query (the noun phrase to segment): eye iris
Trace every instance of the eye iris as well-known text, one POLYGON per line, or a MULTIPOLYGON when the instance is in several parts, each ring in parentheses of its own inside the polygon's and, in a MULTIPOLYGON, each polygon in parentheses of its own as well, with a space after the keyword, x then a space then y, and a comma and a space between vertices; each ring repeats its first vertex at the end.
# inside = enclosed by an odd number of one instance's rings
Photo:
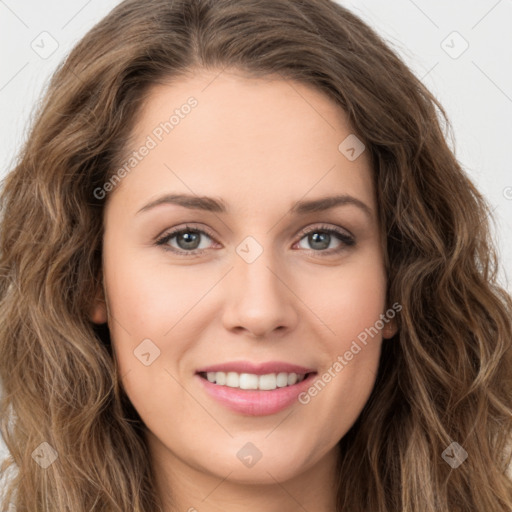
POLYGON ((178 245, 183 249, 196 249, 198 245, 198 242, 200 238, 200 234, 196 232, 190 231, 185 232, 177 233, 176 237, 178 245), (184 241, 184 245, 180 244, 181 239, 184 241))
POLYGON ((316 232, 314 233, 309 235, 308 238, 313 248, 318 249, 323 249, 328 248, 330 240, 331 235, 327 233, 321 232, 316 232), (315 246, 318 242, 321 246, 315 246))

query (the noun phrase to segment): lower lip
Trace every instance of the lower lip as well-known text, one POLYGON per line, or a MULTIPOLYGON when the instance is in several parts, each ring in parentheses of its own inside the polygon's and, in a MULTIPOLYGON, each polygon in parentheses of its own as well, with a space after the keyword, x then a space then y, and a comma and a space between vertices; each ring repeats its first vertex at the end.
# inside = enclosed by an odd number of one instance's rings
POLYGON ((224 406, 233 411, 250 416, 261 416, 275 414, 289 407, 296 401, 299 394, 307 389, 316 375, 316 373, 311 373, 302 381, 294 385, 267 391, 263 390, 244 390, 223 385, 219 385, 212 383, 197 374, 195 374, 208 394, 224 406))

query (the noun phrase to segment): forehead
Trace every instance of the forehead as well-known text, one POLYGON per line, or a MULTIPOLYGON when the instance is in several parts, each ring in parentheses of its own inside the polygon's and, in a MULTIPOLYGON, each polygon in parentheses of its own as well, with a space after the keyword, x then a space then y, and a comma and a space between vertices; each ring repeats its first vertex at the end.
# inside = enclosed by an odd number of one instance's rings
POLYGON ((152 146, 116 188, 115 192, 138 206, 142 198, 149 199, 162 192, 182 192, 221 197, 253 212, 267 210, 271 203, 289 204, 306 196, 316 197, 335 192, 352 194, 371 205, 374 201, 369 160, 365 151, 352 162, 340 149, 340 144, 353 134, 345 113, 334 101, 320 91, 304 84, 279 77, 251 78, 235 72, 201 71, 165 85, 159 84, 150 89, 133 130, 133 136, 127 155, 145 145, 152 146))

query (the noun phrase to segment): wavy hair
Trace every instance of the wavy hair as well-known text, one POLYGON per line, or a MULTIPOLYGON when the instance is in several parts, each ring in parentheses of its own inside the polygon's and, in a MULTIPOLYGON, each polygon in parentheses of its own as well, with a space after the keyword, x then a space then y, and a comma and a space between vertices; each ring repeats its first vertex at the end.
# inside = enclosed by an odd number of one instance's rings
POLYGON ((194 69, 239 69, 249 77, 279 76, 312 86, 334 100, 347 114, 353 130, 364 143, 371 158, 381 230, 384 236, 389 303, 401 303, 398 335, 384 343, 375 387, 361 414, 339 444, 338 511, 365 512, 503 512, 512 510, 512 483, 507 471, 511 461, 510 440, 512 429, 512 297, 497 283, 498 262, 490 231, 491 210, 459 164, 446 140, 452 127, 442 106, 379 35, 350 11, 329 0, 125 0, 85 35, 55 72, 32 122, 27 139, 3 183, 0 199, 0 375, 4 392, 0 406, 1 432, 10 453, 1 472, 13 471, 1 511, 13 502, 18 512, 64 511, 147 512, 163 511, 156 489, 142 422, 122 389, 107 326, 93 325, 88 314, 101 281, 104 201, 93 193, 115 174, 151 85, 178 80, 194 69), (443 460, 443 452, 455 440, 469 454, 457 469, 443 460), (49 459, 58 457, 46 470, 37 459, 49 459))

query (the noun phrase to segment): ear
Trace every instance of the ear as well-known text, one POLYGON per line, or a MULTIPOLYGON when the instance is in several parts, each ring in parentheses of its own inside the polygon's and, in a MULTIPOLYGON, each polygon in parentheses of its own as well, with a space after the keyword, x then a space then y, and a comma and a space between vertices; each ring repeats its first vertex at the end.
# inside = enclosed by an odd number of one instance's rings
POLYGON ((108 317, 104 293, 102 283, 102 278, 100 278, 100 282, 98 285, 92 308, 91 308, 89 316, 92 322, 98 324, 104 324, 108 322, 108 317))
POLYGON ((387 339, 391 338, 397 334, 398 330, 397 323, 395 319, 389 319, 391 320, 387 323, 386 323, 382 330, 382 334, 383 338, 387 339))

